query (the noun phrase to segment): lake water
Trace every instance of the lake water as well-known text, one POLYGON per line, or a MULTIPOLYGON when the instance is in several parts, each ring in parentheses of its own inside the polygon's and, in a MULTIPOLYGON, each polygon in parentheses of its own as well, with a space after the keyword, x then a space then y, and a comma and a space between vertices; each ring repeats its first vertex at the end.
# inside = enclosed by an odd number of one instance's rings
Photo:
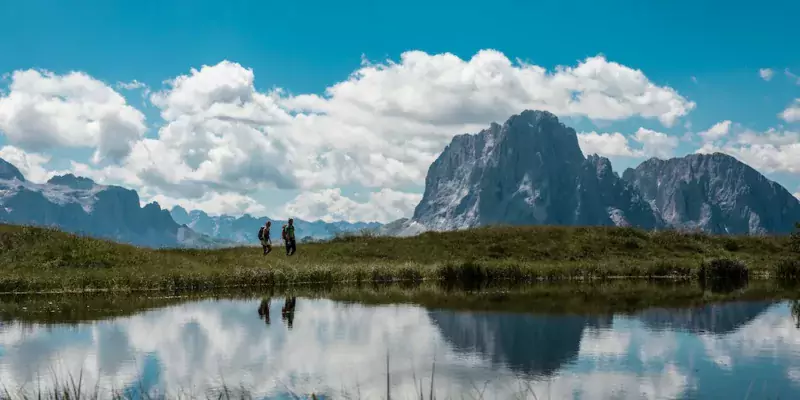
POLYGON ((256 398, 303 398, 313 392, 322 398, 386 398, 387 358, 392 399, 419 398, 420 386, 427 400, 431 387, 432 367, 435 398, 553 398, 606 399, 610 398, 727 399, 800 398, 800 333, 788 302, 766 301, 725 303, 687 309, 650 309, 626 315, 552 315, 431 309, 410 305, 373 306, 297 297, 292 321, 282 318, 283 298, 272 298, 268 322, 258 314, 261 299, 190 301, 107 320, 48 325, 6 320, 0 327, 0 383, 13 394, 17 388, 49 390, 56 380, 82 376, 83 390, 115 390, 134 395, 140 391, 205 396, 224 385, 235 391, 243 388, 256 398))

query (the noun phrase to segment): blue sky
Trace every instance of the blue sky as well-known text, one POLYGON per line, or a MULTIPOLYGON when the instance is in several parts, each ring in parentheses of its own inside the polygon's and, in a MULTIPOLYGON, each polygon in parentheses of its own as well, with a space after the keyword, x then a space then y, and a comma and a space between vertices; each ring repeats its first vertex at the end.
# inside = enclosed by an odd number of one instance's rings
MULTIPOLYGON (((639 128, 683 139, 669 147, 673 156, 694 152, 704 144, 698 133, 726 120, 732 123, 712 146, 729 152, 782 183, 792 192, 800 192, 800 149, 795 146, 800 117, 779 118, 800 96, 800 47, 795 24, 800 2, 765 1, 753 4, 715 1, 693 2, 588 1, 398 2, 138 1, 84 1, 80 5, 30 0, 0 3, 0 74, 43 69, 54 75, 7 75, 1 85, 6 101, 0 100, 0 139, 6 147, 0 155, 22 164, 32 178, 69 170, 89 175, 100 181, 135 187, 146 199, 221 212, 354 219, 386 219, 408 213, 418 199, 427 162, 446 144, 448 137, 522 110, 465 103, 463 125, 435 113, 439 103, 409 105, 400 87, 450 89, 427 80, 461 67, 431 57, 449 52, 467 63, 482 50, 494 49, 513 62, 518 59, 553 72, 558 65, 575 68, 589 57, 604 56, 608 82, 619 91, 628 88, 610 62, 632 71, 640 70, 649 84, 676 93, 682 104, 695 103, 667 126, 654 114, 669 109, 667 101, 602 120, 595 117, 608 113, 585 104, 559 115, 580 132, 596 132, 595 151, 600 140, 618 172, 654 154, 634 139, 639 128), (402 63, 401 54, 414 50, 424 52, 423 63, 436 72, 419 69, 404 74, 405 83, 390 82, 392 65, 383 65, 385 75, 333 95, 325 91, 362 67, 362 57, 376 64, 402 63), (109 93, 90 82, 99 82, 123 97, 123 103, 101 113, 116 122, 94 129, 89 121, 99 116, 85 110, 109 93), (37 109, 37 121, 50 119, 65 126, 58 139, 15 114, 42 103, 41 97, 65 107, 37 109), (349 109, 359 98, 400 107, 370 122, 349 109), (270 115, 272 105, 279 108, 304 107, 329 116, 325 121, 287 120, 299 111, 270 115), (205 66, 219 66, 186 88, 163 83, 205 66), (240 125, 201 125, 197 120, 221 113, 240 125), (232 111, 220 87, 254 104, 232 111), (411 148, 399 155, 384 152, 381 146, 397 151, 398 143, 413 143, 425 156, 417 157, 411 148), (632 151, 610 148, 615 131, 629 140, 632 151), (271 139, 256 138, 241 126, 244 111, 249 125, 271 139), (302 168, 294 164, 318 154, 320 159, 302 168), (737 140, 747 131, 762 139, 748 142, 737 140), (129 90, 119 84, 137 82, 145 86, 129 90), (61 79, 76 71, 86 79, 61 79), (136 154, 146 147, 149 161, 136 154), (138 147, 135 142, 143 138, 153 141, 138 147), (162 91, 160 106, 151 96, 162 91), (130 145, 109 145, 107 140, 125 142, 130 145), (759 73, 769 68, 768 81, 759 73), (406 125, 418 133, 400 131, 406 125)), ((612 98, 620 93, 599 91, 612 98)))

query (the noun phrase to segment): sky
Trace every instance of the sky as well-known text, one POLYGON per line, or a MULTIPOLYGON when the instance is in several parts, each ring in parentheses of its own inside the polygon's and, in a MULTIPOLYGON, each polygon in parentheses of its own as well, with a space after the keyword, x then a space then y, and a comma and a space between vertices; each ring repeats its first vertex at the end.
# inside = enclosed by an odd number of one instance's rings
POLYGON ((37 183, 66 172, 136 189, 144 203, 156 200, 162 207, 180 206, 218 214, 384 222, 411 215, 422 194, 427 168, 455 135, 475 132, 527 109, 549 110, 577 131, 583 153, 608 156, 618 173, 651 157, 668 158, 699 152, 724 151, 755 168, 800 196, 800 40, 795 25, 800 2, 765 0, 756 5, 726 1, 521 1, 426 1, 382 2, 365 0, 285 2, 263 1, 84 1, 77 3, 25 0, 0 3, 0 157, 18 166, 28 179, 37 183))

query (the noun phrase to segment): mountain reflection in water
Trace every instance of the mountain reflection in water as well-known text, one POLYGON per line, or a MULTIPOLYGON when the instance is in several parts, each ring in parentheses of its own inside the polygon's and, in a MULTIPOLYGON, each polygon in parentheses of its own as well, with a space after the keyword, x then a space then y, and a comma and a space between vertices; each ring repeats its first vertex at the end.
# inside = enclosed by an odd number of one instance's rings
POLYGON ((202 395, 222 384, 247 388, 253 395, 277 398, 287 394, 326 394, 331 398, 345 398, 345 393, 357 398, 386 398, 386 350, 390 357, 389 373, 393 398, 419 397, 421 384, 427 397, 434 360, 436 397, 459 396, 483 391, 483 398, 552 398, 740 398, 749 392, 751 398, 800 397, 800 334, 793 315, 800 307, 778 302, 732 302, 685 309, 648 309, 631 315, 595 316, 462 311, 429 309, 408 305, 368 306, 317 299, 287 297, 244 300, 204 300, 151 310, 128 317, 69 325, 46 325, 12 322, 0 325, 0 384, 13 389, 26 384, 27 389, 52 387, 54 378, 83 375, 83 387, 154 390, 202 395), (280 315, 282 323, 271 323, 280 315))

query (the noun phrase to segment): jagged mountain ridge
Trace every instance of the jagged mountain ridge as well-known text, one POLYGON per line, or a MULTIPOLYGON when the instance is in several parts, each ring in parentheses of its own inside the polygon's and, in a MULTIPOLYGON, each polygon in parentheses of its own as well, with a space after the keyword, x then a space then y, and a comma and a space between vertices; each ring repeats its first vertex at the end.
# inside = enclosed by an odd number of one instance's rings
POLYGON ((733 157, 725 154, 694 154, 668 160, 650 159, 618 176, 607 158, 595 155, 583 156, 575 130, 566 126, 549 112, 526 110, 510 117, 503 125, 494 123, 480 133, 457 135, 428 169, 424 194, 411 219, 387 224, 381 233, 393 235, 402 232, 429 230, 450 230, 498 224, 513 225, 568 225, 633 226, 648 229, 699 229, 710 233, 755 234, 792 232, 794 221, 800 221, 800 203, 789 191, 733 157))
POLYGON ((634 169, 629 168, 623 174, 623 179, 631 184, 650 204, 655 213, 664 221, 664 225, 681 229, 695 229, 715 233, 743 233, 756 234, 779 233, 784 234, 793 232, 795 222, 800 221, 800 203, 789 191, 779 184, 770 180, 751 167, 726 154, 715 153, 711 154, 692 154, 684 157, 665 160, 653 158, 642 163, 634 169))
MULTIPOLYGON (((51 177, 46 183, 36 183, 28 181, 16 166, 0 158, 0 222, 13 224, 57 227, 63 231, 148 247, 226 247, 236 245, 254 245, 258 243, 256 236, 259 227, 267 221, 266 217, 257 218, 246 214, 240 217, 223 215, 212 217, 200 210, 187 211, 177 206, 170 212, 154 202, 141 206, 138 193, 134 190, 112 185, 101 185, 88 178, 68 174, 51 177)), ((295 219, 298 237, 301 241, 327 239, 341 232, 352 232, 366 229, 373 230, 382 227, 381 223, 307 221, 295 219)), ((285 221, 273 220, 277 231, 285 221)))
MULTIPOLYGON (((269 218, 273 223, 272 237, 274 241, 279 237, 280 227, 287 221, 265 217, 256 217, 246 214, 240 217, 236 217, 227 215, 211 216, 200 210, 188 211, 182 207, 176 206, 171 209, 170 213, 177 222, 188 226, 197 232, 216 238, 227 240, 238 243, 257 243, 257 234, 259 227, 263 226, 269 218)), ((319 221, 307 221, 295 217, 294 222, 299 241, 321 240, 328 239, 340 233, 351 232, 358 232, 364 230, 379 230, 383 225, 376 222, 357 222, 353 223, 342 221, 329 222, 319 221)))
POLYGON ((217 247, 226 243, 194 232, 187 227, 177 224, 167 211, 154 202, 141 207, 139 197, 136 191, 117 186, 100 185, 89 179, 68 174, 51 178, 47 183, 40 184, 27 181, 17 168, 4 160, 0 159, 0 221, 13 224, 57 227, 63 231, 149 247, 217 247))

